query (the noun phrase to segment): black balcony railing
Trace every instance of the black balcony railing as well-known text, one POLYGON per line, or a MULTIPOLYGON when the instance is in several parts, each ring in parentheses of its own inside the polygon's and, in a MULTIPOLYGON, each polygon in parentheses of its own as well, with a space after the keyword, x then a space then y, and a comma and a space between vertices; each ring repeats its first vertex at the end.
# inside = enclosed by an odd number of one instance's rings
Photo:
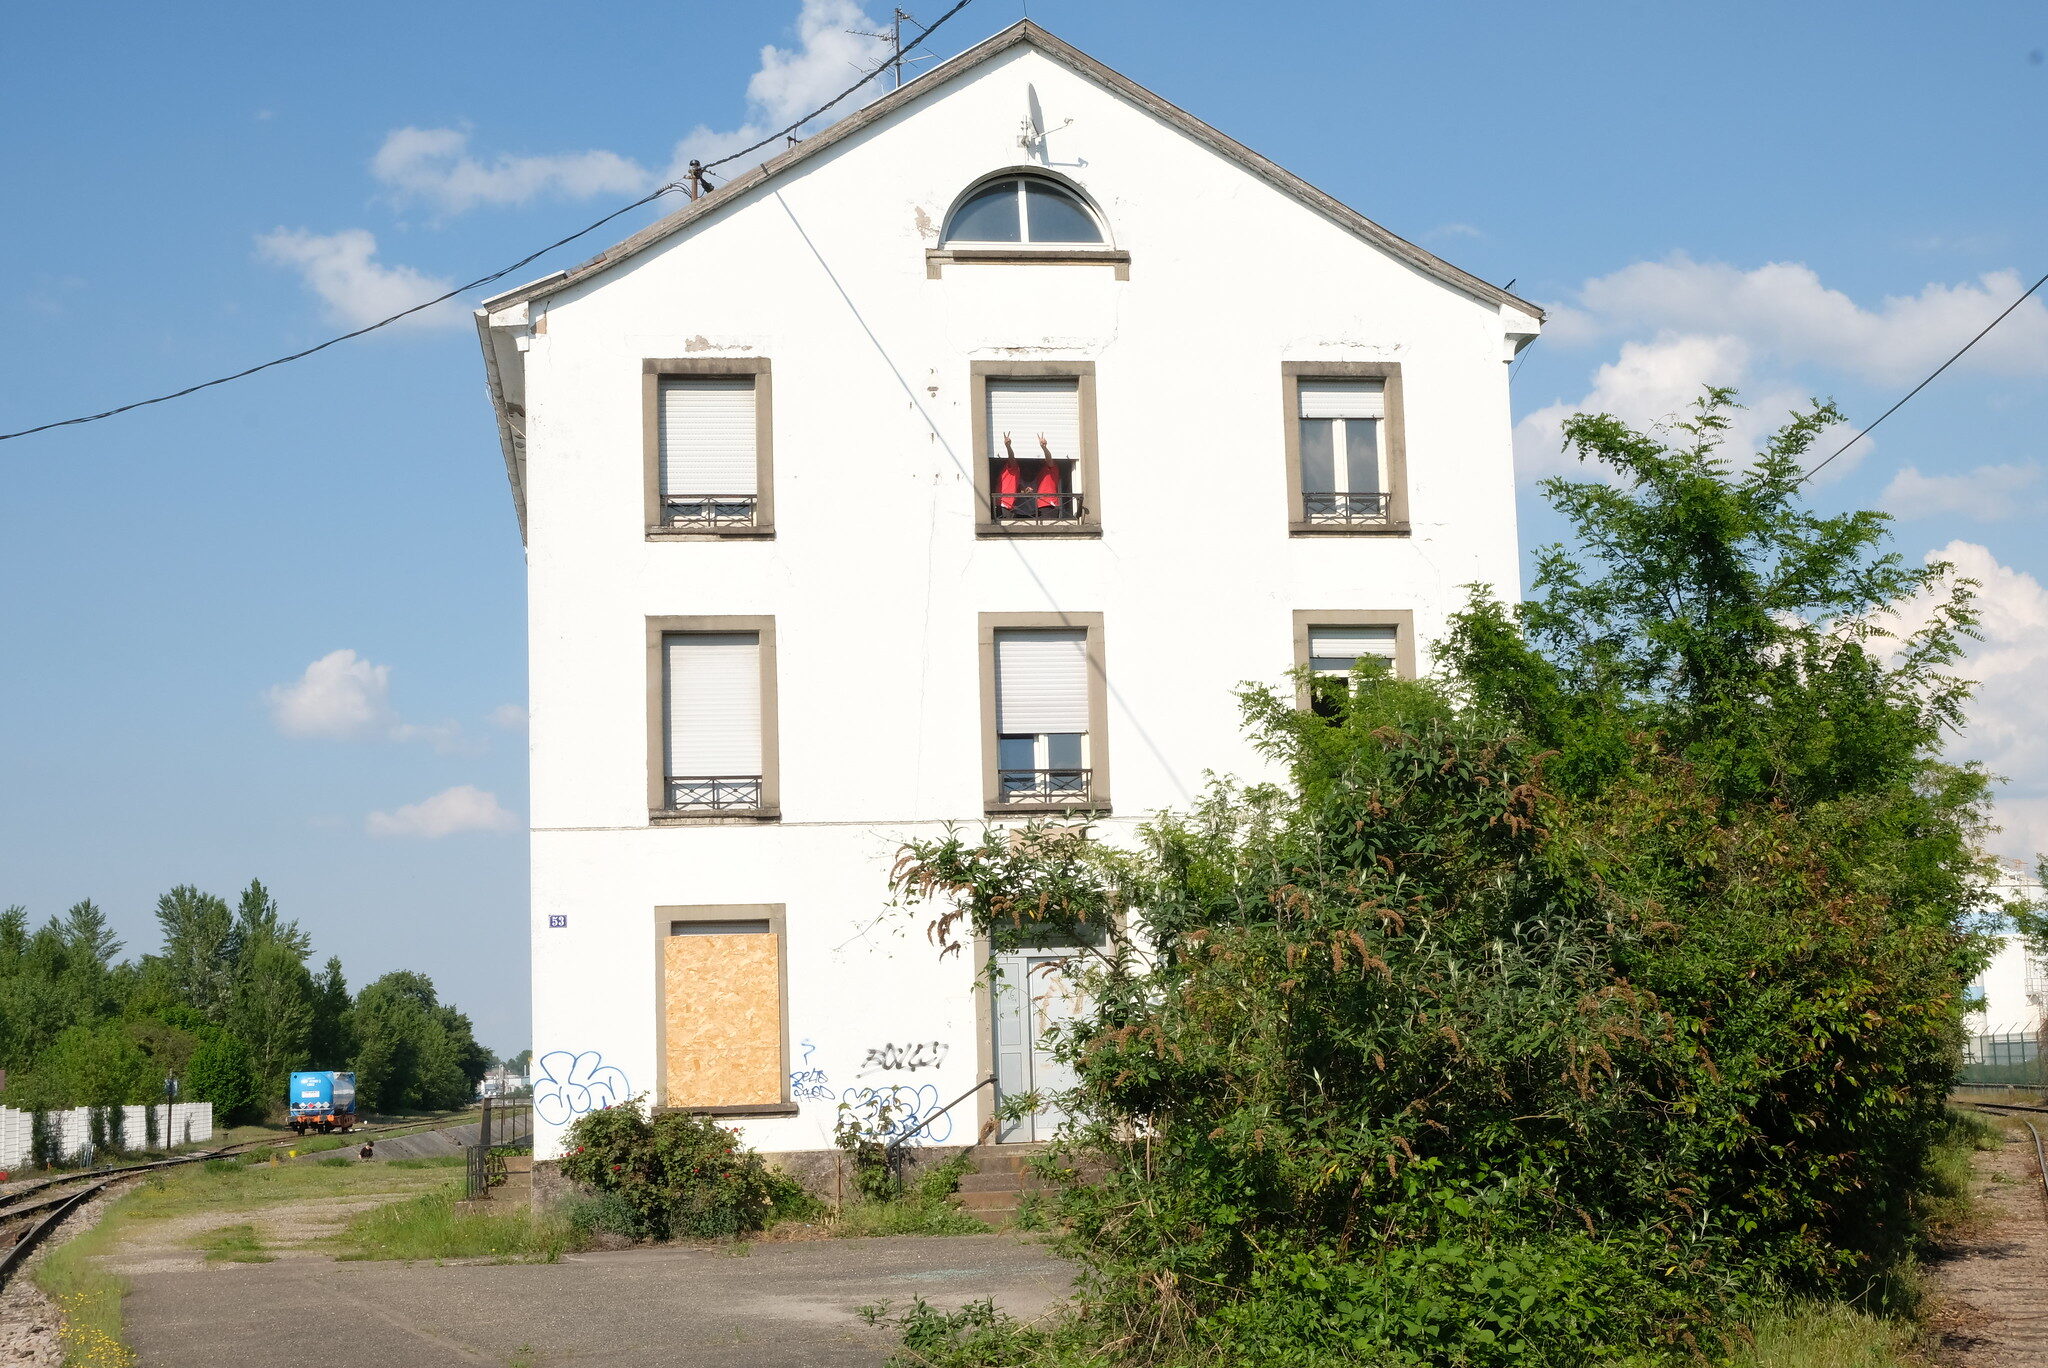
POLYGON ((675 777, 671 775, 668 779, 668 808, 677 811, 714 811, 759 809, 762 805, 762 776, 675 777))
POLYGON ((1086 803, 1091 797, 1092 771, 1088 769, 1003 769, 998 771, 998 796, 1003 803, 1086 803))
POLYGON ((1078 523, 1086 517, 1086 507, 1083 494, 1076 492, 1059 493, 1032 493, 996 494, 991 496, 991 510, 994 521, 1003 524, 1047 524, 1078 523))
POLYGON ((1390 495, 1384 492, 1345 493, 1333 492, 1307 492, 1303 495, 1305 521, 1316 524, 1382 524, 1388 520, 1390 495))
POLYGON ((757 521, 758 497, 754 495, 664 495, 662 501, 664 522, 667 526, 686 530, 755 526, 757 521))

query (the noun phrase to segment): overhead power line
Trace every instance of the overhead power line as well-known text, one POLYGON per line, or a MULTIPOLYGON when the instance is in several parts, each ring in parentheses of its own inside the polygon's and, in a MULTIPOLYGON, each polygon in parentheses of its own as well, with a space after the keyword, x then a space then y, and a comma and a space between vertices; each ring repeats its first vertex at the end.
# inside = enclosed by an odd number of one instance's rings
POLYGON ((1994 329, 2048 281, 2048 274, 2044 274, 1978 333, 1898 401, 1834 452, 1802 476, 1800 483, 1810 479, 1835 459, 1855 445, 1952 365, 1994 329))
MULTIPOLYGON (((336 345, 373 332, 512 274, 543 256, 664 195, 693 187, 681 181, 673 181, 504 267, 378 321, 328 339, 313 346, 165 394, 128 403, 94 413, 46 423, 0 435, 1 442, 63 427, 88 423, 184 397, 311 356, 336 345)), ((897 49, 888 61, 794 123, 750 145, 717 160, 692 167, 693 176, 742 158, 792 133, 839 104, 901 60, 902 56, 921 45, 935 30, 972 2, 960 0, 910 42, 897 49)))

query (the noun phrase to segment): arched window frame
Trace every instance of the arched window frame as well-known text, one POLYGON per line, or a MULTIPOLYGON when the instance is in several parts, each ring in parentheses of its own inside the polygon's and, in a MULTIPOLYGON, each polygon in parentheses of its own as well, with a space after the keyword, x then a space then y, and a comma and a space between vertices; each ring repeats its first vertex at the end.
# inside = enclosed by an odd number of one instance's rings
MULTIPOLYGON (((1009 250, 1056 252, 1101 251, 1114 248, 1114 240, 1107 218, 1090 195, 1071 181, 1033 166, 1016 166, 984 175, 967 186, 950 205, 943 220, 944 230, 940 245, 942 249, 963 248, 997 248, 1009 250), (956 216, 967 203, 992 185, 1004 181, 1036 181, 1053 189, 1076 203, 1096 227, 1100 238, 1094 242, 1036 242, 1024 237, 1008 241, 957 237, 951 232, 956 216)), ((1018 188, 1020 235, 1029 232, 1021 183, 1018 188)))

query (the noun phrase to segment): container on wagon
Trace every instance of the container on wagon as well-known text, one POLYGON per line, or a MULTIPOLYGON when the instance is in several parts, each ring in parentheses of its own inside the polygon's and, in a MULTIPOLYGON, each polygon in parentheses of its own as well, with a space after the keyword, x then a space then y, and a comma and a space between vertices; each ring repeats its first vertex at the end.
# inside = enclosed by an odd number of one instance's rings
POLYGON ((293 1073, 289 1079, 290 1127, 296 1133, 346 1131, 356 1123, 355 1076, 352 1072, 310 1071, 293 1073))

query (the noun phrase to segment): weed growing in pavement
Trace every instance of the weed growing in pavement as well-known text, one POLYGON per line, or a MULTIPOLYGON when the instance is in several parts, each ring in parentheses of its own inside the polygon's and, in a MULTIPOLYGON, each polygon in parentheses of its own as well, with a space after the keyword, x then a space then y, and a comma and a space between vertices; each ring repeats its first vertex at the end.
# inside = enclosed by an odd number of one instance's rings
POLYGON ((961 1179, 975 1169, 971 1154, 964 1151, 921 1171, 908 1185, 893 1196, 850 1203, 831 1221, 829 1228, 834 1236, 853 1237, 896 1235, 956 1235, 988 1232, 990 1227, 956 1205, 952 1199, 961 1179))
POLYGON ((452 1188, 370 1210, 354 1217, 336 1241, 347 1251, 338 1257, 347 1260, 395 1260, 410 1261, 464 1258, 491 1258, 506 1262, 552 1263, 573 1246, 570 1224, 562 1219, 533 1213, 525 1206, 509 1206, 501 1212, 458 1205, 458 1192, 452 1188))
POLYGON ((222 1227, 206 1232, 194 1243, 205 1252, 208 1262, 233 1262, 250 1263, 274 1261, 274 1256, 264 1248, 253 1225, 244 1223, 222 1227))

